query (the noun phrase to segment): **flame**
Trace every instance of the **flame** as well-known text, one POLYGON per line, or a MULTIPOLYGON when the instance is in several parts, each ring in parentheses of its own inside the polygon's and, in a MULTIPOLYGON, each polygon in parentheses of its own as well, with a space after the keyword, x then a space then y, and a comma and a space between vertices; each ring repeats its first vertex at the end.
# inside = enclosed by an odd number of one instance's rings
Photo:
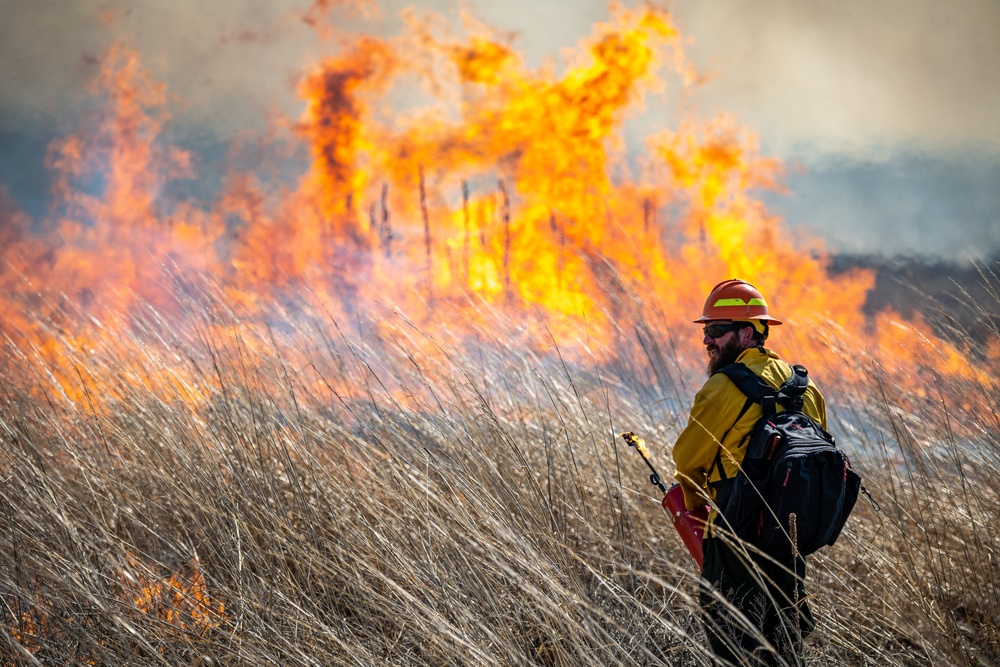
MULTIPOLYGON (((129 48, 117 42, 104 55, 93 92, 104 102, 99 114, 50 148, 47 165, 56 173, 50 216, 35 226, 0 195, 1 314, 5 333, 22 341, 25 353, 65 369, 56 378, 70 399, 83 401, 87 379, 75 361, 104 346, 114 348, 150 308, 165 322, 218 329, 208 338, 230 339, 227 327, 193 317, 184 300, 202 275, 215 276, 227 301, 251 314, 294 299, 340 318, 374 301, 391 302, 423 327, 435 327, 445 311, 476 323, 478 302, 512 313, 541 313, 557 339, 575 339, 585 321, 585 355, 612 356, 629 343, 630 322, 647 318, 679 334, 688 365, 701 365, 700 339, 692 324, 710 287, 723 278, 741 277, 757 285, 786 324, 779 335, 787 356, 807 356, 815 373, 854 378, 865 368, 843 350, 847 341, 865 341, 878 364, 984 380, 958 348, 937 338, 920 319, 902 324, 889 313, 869 322, 862 309, 875 275, 863 269, 832 275, 822 240, 790 233, 752 194, 762 188, 780 188, 781 164, 760 154, 755 135, 728 117, 688 119, 648 137, 644 164, 635 176, 621 134, 626 120, 649 96, 697 81, 669 13, 647 8, 616 11, 612 21, 597 26, 565 70, 527 68, 517 52, 480 25, 464 40, 435 37, 432 25, 411 18, 409 32, 396 40, 359 36, 340 52, 305 70, 299 88, 305 111, 292 125, 294 137, 309 153, 309 166, 296 182, 277 186, 250 170, 228 174, 218 200, 206 206, 169 197, 170 185, 198 175, 194 157, 164 140, 170 97, 129 48), (433 101, 417 110, 383 112, 395 94, 419 84, 433 101)), ((338 3, 316 0, 302 19, 313 26, 338 3)))
MULTIPOLYGON (((138 613, 157 618, 154 633, 176 632, 183 637, 192 635, 203 636, 228 622, 223 603, 213 598, 196 559, 186 567, 164 576, 160 573, 160 566, 152 565, 133 552, 129 551, 124 554, 125 566, 119 572, 119 598, 121 603, 131 606, 138 613)), ((10 618, 5 629, 27 654, 35 655, 48 643, 57 638, 76 622, 86 625, 88 621, 84 618, 73 618, 64 609, 58 618, 50 610, 51 606, 42 595, 36 594, 34 604, 27 606, 11 599, 4 599, 10 618)), ((77 664, 101 664, 99 660, 80 646, 81 655, 63 656, 77 664)))
POLYGON ((165 577, 161 576, 134 554, 128 553, 126 557, 127 567, 123 569, 120 578, 125 596, 129 596, 139 612, 157 617, 177 630, 191 632, 201 636, 226 622, 225 605, 211 596, 197 560, 192 562, 185 573, 176 571, 165 577))

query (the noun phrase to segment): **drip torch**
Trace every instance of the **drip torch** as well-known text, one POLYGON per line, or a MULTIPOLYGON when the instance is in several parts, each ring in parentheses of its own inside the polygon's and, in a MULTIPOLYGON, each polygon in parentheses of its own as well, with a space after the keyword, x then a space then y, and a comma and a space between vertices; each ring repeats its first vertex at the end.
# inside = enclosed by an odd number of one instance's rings
POLYGON ((705 527, 708 517, 708 509, 707 505, 691 511, 686 507, 681 486, 675 482, 668 490, 649 459, 649 451, 643 439, 639 438, 632 432, 625 432, 620 435, 627 445, 635 448, 651 471, 650 482, 664 493, 661 505, 671 516, 675 527, 687 549, 701 568, 703 559, 702 542, 705 527))

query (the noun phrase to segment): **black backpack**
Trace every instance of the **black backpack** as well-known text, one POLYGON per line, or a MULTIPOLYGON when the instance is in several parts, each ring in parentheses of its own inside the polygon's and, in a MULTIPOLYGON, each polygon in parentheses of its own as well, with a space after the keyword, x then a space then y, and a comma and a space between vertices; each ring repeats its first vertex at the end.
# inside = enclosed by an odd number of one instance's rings
POLYGON ((861 486, 861 478, 852 468, 846 454, 837 448, 834 438, 802 411, 804 393, 808 384, 807 370, 799 365, 793 366, 793 376, 776 391, 742 363, 732 363, 720 369, 748 398, 736 422, 756 402, 762 406, 763 414, 751 431, 741 469, 731 481, 726 479, 720 456, 715 459, 723 478, 718 499, 722 524, 741 539, 774 557, 792 554, 792 535, 799 555, 808 555, 825 546, 834 544, 854 506, 861 486), (785 410, 780 412, 775 409, 780 404, 785 410))

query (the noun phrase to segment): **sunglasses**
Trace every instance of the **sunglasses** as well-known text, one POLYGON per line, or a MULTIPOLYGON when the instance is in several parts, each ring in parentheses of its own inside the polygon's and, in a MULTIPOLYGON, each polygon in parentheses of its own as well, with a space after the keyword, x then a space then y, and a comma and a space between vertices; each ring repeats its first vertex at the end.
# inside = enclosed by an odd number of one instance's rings
POLYGON ((751 325, 744 322, 739 323, 723 324, 716 324, 705 326, 703 330, 705 336, 714 339, 720 338, 730 332, 738 330, 751 325))

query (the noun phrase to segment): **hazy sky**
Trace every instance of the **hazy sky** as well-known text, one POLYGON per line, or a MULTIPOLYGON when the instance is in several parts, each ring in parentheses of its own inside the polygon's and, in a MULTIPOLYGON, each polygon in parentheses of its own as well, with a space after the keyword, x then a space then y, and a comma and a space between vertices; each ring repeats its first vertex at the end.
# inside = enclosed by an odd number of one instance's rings
MULTIPOLYGON (((835 3, 800 0, 678 0, 668 3, 687 41, 687 54, 710 79, 686 105, 705 114, 727 110, 759 134, 765 151, 783 158, 789 166, 790 195, 768 200, 793 225, 806 225, 827 238, 832 248, 858 252, 917 253, 979 258, 1000 251, 1000 1, 966 0, 950 3, 928 0, 845 0, 835 3)), ((126 37, 143 52, 144 62, 187 106, 175 118, 187 128, 223 141, 239 128, 260 128, 269 110, 295 115, 299 107, 291 86, 297 73, 325 51, 313 32, 293 15, 309 5, 308 0, 171 0, 0 0, 0 179, 21 203, 44 192, 44 143, 69 128, 94 70, 94 60, 115 37, 126 37)), ((591 0, 488 0, 463 5, 483 21, 511 33, 530 66, 553 57, 591 32, 593 22, 608 18, 607 4, 591 0)), ((445 10, 456 16, 457 2, 380 2, 384 25, 391 26, 403 7, 445 10)))

